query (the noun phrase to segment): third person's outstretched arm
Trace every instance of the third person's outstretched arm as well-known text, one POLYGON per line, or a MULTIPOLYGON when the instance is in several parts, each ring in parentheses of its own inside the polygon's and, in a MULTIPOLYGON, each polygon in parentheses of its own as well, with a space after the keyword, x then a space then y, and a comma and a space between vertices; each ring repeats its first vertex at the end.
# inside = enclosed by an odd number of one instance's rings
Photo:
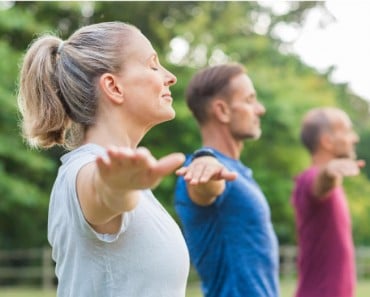
POLYGON ((343 177, 350 176, 354 176, 360 174, 360 168, 365 167, 365 162, 362 160, 354 160, 348 158, 344 159, 333 159, 320 169, 320 171, 314 183, 313 190, 313 194, 320 199, 325 198, 326 194, 332 190, 337 185, 341 184, 343 177))

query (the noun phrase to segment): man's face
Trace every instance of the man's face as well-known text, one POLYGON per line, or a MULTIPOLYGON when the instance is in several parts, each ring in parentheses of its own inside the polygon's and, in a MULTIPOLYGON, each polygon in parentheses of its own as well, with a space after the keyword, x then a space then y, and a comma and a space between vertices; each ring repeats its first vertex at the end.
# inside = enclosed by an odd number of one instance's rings
POLYGON ((257 99, 256 92, 252 82, 246 74, 240 74, 231 80, 232 95, 229 101, 229 106, 231 113, 230 121, 229 125, 230 131, 234 138, 238 140, 251 139, 257 139, 261 136, 260 118, 265 112, 265 108, 257 99))
POLYGON ((355 146, 359 139, 358 135, 354 132, 351 121, 347 115, 341 113, 337 115, 336 119, 333 124, 331 134, 331 138, 333 145, 333 153, 334 157, 339 158, 351 158, 355 159, 356 157, 355 146))

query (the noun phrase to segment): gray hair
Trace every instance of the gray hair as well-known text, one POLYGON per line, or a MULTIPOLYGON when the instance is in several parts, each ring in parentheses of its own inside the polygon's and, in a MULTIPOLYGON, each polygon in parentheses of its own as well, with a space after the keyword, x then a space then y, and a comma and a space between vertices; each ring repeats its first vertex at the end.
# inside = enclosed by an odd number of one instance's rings
POLYGON ((342 115, 347 116, 344 111, 338 108, 334 107, 317 107, 319 108, 314 108, 307 112, 302 122, 301 134, 300 135, 301 141, 310 153, 314 153, 318 146, 320 139, 321 135, 325 132, 330 132, 335 121, 337 115, 342 115))

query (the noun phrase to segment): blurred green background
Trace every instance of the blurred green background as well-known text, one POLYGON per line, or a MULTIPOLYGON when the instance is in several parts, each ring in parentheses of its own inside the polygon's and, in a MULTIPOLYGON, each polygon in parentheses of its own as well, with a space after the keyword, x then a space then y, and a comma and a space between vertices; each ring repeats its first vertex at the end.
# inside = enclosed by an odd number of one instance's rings
MULTIPOLYGON (((253 169, 255 178, 260 184, 271 206, 273 223, 281 244, 296 244, 293 212, 290 199, 294 176, 309 164, 309 158, 299 141, 299 127, 303 113, 315 106, 337 106, 348 112, 361 139, 357 149, 359 157, 370 162, 369 103, 352 92, 347 85, 330 82, 331 68, 322 73, 304 64, 298 56, 286 50, 290 46, 273 33, 276 26, 282 23, 297 28, 302 26, 308 11, 314 8, 322 10, 325 19, 325 7, 322 2, 290 2, 290 10, 284 14, 276 15, 266 6, 262 7, 256 2, 108 2, 70 2, 66 1, 38 2, 24 2, 2 1, 0 5, 0 212, 0 249, 40 247, 48 245, 46 236, 48 201, 50 192, 59 164, 59 157, 65 152, 61 148, 39 151, 29 149, 20 136, 19 119, 16 104, 17 80, 21 58, 33 38, 44 32, 55 32, 65 39, 80 26, 98 22, 118 20, 134 24, 147 36, 159 54, 162 64, 177 75, 178 82, 172 89, 177 117, 173 120, 155 127, 144 139, 141 145, 147 146, 157 158, 174 151, 190 153, 201 144, 198 128, 184 102, 184 90, 192 74, 198 69, 205 66, 228 61, 236 61, 245 65, 255 85, 260 100, 268 111, 262 119, 263 135, 259 141, 247 143, 241 159, 253 169), (263 34, 257 29, 262 17, 266 28, 263 34)), ((353 232, 356 246, 370 245, 370 182, 370 166, 367 166, 360 176, 344 180, 353 220, 353 232)), ((173 194, 175 175, 167 176, 154 192, 177 221, 173 206, 173 194)))

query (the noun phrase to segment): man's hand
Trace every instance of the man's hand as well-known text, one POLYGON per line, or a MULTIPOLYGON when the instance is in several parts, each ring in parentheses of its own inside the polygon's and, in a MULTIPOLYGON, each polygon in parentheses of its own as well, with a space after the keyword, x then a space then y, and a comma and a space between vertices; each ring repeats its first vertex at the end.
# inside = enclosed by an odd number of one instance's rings
POLYGON ((190 197, 196 204, 205 206, 210 204, 225 190, 225 181, 231 181, 236 179, 237 173, 229 171, 228 169, 215 158, 211 156, 203 156, 193 160, 191 164, 186 167, 182 167, 176 171, 176 175, 183 176, 187 184, 188 191, 190 197))
POLYGON ((210 156, 206 156, 197 158, 190 164, 186 167, 182 167, 176 171, 176 174, 183 177, 189 184, 194 185, 208 183, 209 181, 226 180, 230 181, 235 179, 237 176, 237 174, 228 170, 228 169, 215 158, 210 156))
POLYGON ((361 160, 343 159, 332 159, 327 165, 325 171, 328 176, 336 179, 348 176, 355 176, 359 174, 360 172, 360 168, 363 168, 365 165, 365 161, 361 160))
POLYGON ((360 172, 360 168, 365 167, 365 162, 362 160, 354 160, 349 158, 345 158, 341 159, 337 158, 330 161, 325 165, 327 166, 322 167, 314 183, 313 194, 320 199, 324 199, 327 193, 342 182, 343 177, 352 176, 357 176, 360 172))

